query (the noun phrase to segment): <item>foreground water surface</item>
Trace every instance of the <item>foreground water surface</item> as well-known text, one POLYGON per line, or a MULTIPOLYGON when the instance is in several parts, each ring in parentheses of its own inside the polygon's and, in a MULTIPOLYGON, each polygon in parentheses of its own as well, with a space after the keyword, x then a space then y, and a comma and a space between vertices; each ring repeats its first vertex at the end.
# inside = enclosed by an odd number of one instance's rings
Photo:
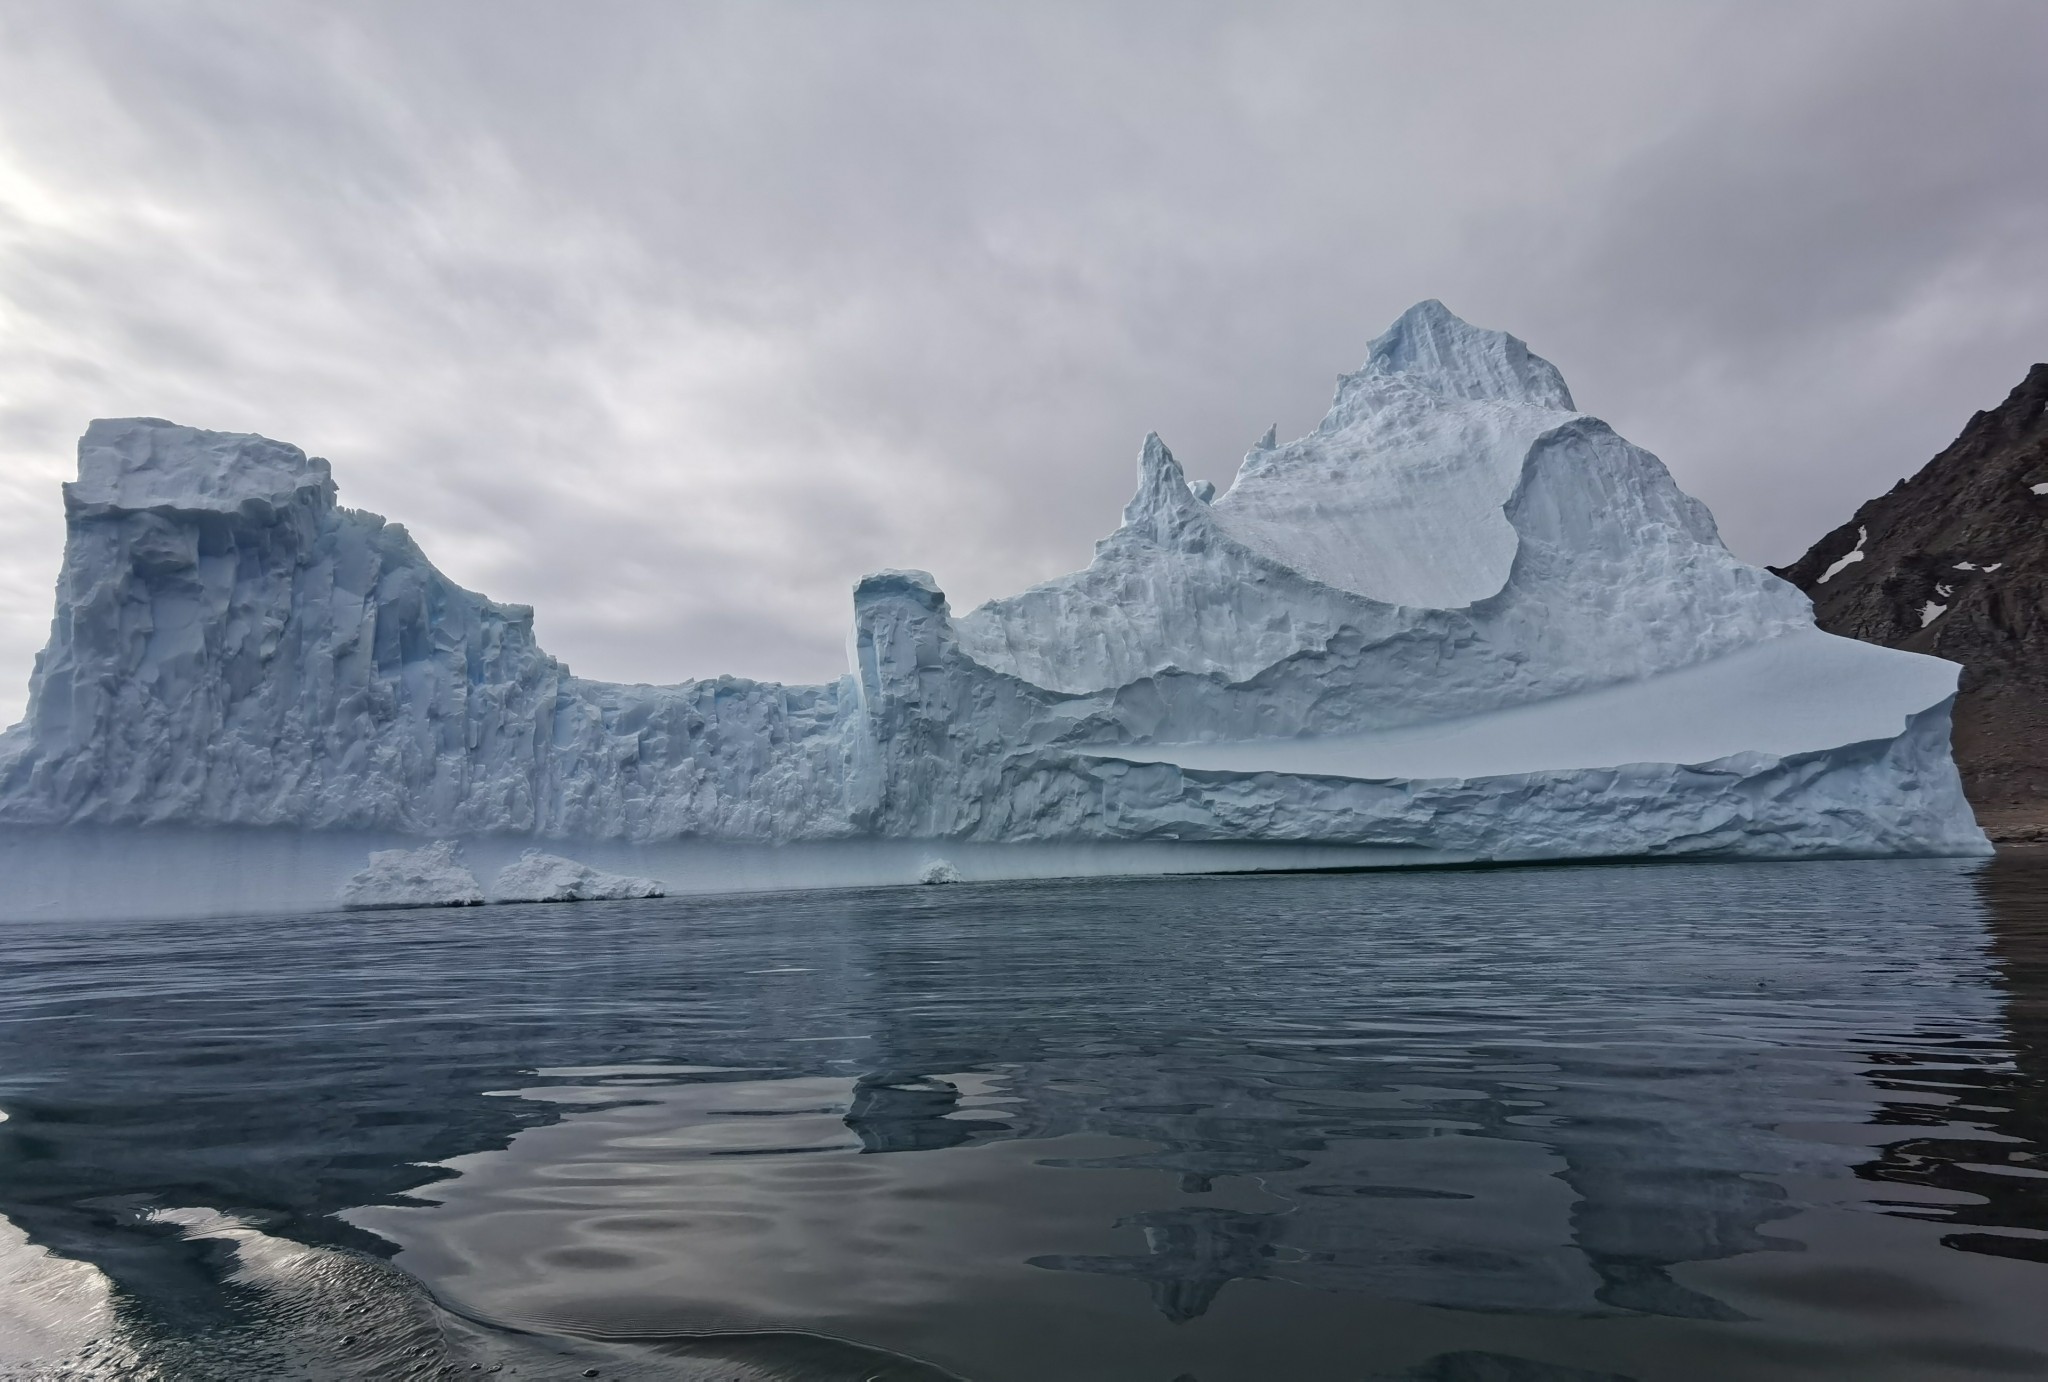
POLYGON ((8 928, 0 1015, 0 1374, 22 1377, 564 1377, 753 1379, 1437 1379, 1441 1382, 2048 1377, 2048 865, 2015 856, 1995 861, 1646 866, 989 885, 627 903, 8 928))

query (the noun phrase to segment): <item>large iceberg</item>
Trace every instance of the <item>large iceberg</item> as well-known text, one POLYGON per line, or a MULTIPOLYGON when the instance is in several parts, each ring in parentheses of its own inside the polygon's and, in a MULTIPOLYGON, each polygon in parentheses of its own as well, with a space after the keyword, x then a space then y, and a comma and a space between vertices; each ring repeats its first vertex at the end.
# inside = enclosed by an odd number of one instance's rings
MULTIPOLYGON (((1027 872, 1063 871, 1045 859, 1207 860, 1228 844, 1239 867, 1309 859, 1239 846, 1317 846, 1316 861, 1420 863, 1675 855, 1972 854, 1986 852, 1948 753, 1954 664, 1822 635, 1797 589, 1728 553, 1706 508, 1679 490, 1662 463, 1577 408, 1558 371, 1511 335, 1478 329, 1425 301, 1378 338, 1314 432, 1283 445, 1269 431, 1222 496, 1190 483, 1157 435, 1143 443, 1135 495, 1087 568, 956 617, 929 574, 883 570, 855 587, 849 674, 826 686, 781 685, 726 677, 657 688, 577 678, 535 643, 531 610, 469 593, 436 571, 400 524, 340 506, 327 462, 262 437, 201 431, 150 418, 94 421, 81 441, 51 641, 36 664, 27 719, 0 738, 0 824, 33 827, 263 827, 517 841, 941 842, 981 878, 1004 873, 999 847, 1039 847, 1027 872)), ((908 882, 931 845, 902 853, 908 882)))

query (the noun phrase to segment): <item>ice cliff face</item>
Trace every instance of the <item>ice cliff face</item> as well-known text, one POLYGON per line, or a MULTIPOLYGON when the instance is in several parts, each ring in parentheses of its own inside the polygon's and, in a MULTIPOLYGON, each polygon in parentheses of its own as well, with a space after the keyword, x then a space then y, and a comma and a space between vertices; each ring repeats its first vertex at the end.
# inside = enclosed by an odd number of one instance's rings
POLYGON ((534 643, 530 611, 465 592, 436 571, 398 524, 339 506, 326 463, 274 442, 137 419, 93 423, 65 497, 69 535, 51 642, 37 664, 28 719, 0 741, 0 823, 281 825, 632 839, 1278 840, 1425 846, 1488 859, 1658 852, 1973 852, 1983 848, 1946 755, 1953 665, 1825 638, 1797 590, 1728 554, 1704 508, 1678 490, 1661 463, 1575 408, 1558 372, 1513 337, 1470 327, 1433 301, 1410 310, 1377 342, 1313 434, 1281 445, 1269 432, 1221 498, 1191 485, 1157 436, 1143 446, 1137 493, 1087 569, 955 618, 930 575, 883 571, 855 589, 850 675, 832 686, 790 687, 726 678, 671 687, 618 686, 574 678, 534 643), (1782 732, 1784 698, 1816 693, 1800 668, 1867 654, 1793 740, 1782 732), (1485 726, 1539 708, 1557 753, 1488 756, 1485 726), (1639 727, 1622 758, 1570 724, 1618 714, 1639 727), (1767 645, 1754 678, 1696 672, 1767 645), (1711 694, 1718 737, 1686 734, 1711 694), (1465 750, 1430 758, 1432 725, 1465 750))
POLYGON ((452 584, 428 562, 402 526, 338 506, 326 463, 262 438, 201 432, 148 418, 94 422, 80 444, 80 480, 65 487, 68 539, 51 642, 37 662, 27 720, 0 787, 0 815, 9 820, 391 827, 422 833, 499 831, 644 836, 693 832, 767 838, 846 808, 820 799, 845 783, 849 748, 840 687, 790 688, 724 679, 668 688, 608 685, 576 679, 534 643, 530 608, 498 604, 452 584))

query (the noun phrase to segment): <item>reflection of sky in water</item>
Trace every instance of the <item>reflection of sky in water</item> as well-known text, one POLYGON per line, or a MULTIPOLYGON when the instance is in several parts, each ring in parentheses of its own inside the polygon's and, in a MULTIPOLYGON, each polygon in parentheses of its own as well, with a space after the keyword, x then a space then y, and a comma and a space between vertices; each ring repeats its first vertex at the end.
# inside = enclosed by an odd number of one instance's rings
POLYGON ((386 1253, 460 1311, 556 1338, 632 1339, 679 1368, 684 1335, 808 1330, 923 1357, 973 1376, 1445 1376, 1537 1357, 1588 1375, 1921 1377, 1980 1367, 2048 1368, 2048 1330, 2026 1303, 2048 1285, 2048 1161, 2040 1161, 2043 876, 2004 860, 1986 874, 1948 863, 1642 867, 1036 885, 80 930, 30 939, 4 1007, 0 1206, 35 1242, 97 1266, 127 1295, 189 1320, 220 1312, 217 1264, 138 1210, 204 1206, 258 1216, 266 1233, 323 1247, 386 1253))

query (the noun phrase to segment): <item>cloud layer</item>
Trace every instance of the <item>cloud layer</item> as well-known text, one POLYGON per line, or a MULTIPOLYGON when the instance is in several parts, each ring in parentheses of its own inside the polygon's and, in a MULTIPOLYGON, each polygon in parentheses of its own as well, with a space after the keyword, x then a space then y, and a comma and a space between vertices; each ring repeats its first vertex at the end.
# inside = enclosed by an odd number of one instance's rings
POLYGON ((1081 564, 1128 494, 1138 440, 1157 427, 1195 475, 1222 481, 1269 421, 1298 435, 1391 317, 1422 296, 1524 337, 1563 369, 1580 403, 1663 457, 1752 560, 1783 560, 1925 459, 2048 352, 2048 91, 2036 77, 2048 16, 2040 4, 1413 5, 831 5, 210 3, 19 0, 0 12, 0 723, 18 715, 62 543, 56 488, 87 418, 143 414, 280 437, 333 459, 345 501, 404 520, 452 577, 498 598, 535 604, 543 642, 586 675, 657 682, 725 672, 808 681, 839 674, 850 583, 885 564, 930 567, 960 608, 1081 564))

